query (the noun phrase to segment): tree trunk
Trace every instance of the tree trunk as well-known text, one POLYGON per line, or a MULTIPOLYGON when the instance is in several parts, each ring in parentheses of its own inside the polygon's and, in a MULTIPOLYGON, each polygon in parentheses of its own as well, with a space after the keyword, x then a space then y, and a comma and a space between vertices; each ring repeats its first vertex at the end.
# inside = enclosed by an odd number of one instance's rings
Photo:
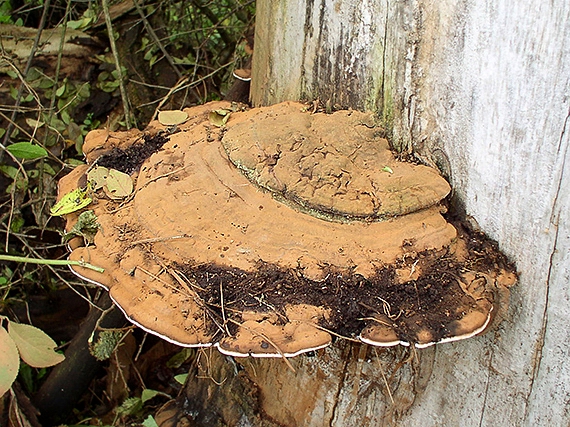
POLYGON ((185 392, 202 426, 215 421, 226 425, 349 426, 401 425, 406 426, 526 426, 570 424, 570 350, 569 343, 570 317, 570 179, 568 170, 570 73, 570 3, 563 0, 548 2, 521 1, 513 3, 484 0, 480 2, 419 0, 392 2, 311 2, 266 0, 258 2, 252 88, 253 104, 264 105, 286 100, 319 100, 329 108, 344 107, 373 110, 382 118, 396 148, 413 152, 425 162, 439 167, 452 182, 456 204, 515 261, 521 278, 513 291, 507 319, 485 336, 417 351, 403 348, 378 349, 341 341, 311 357, 305 355, 291 360, 295 373, 281 360, 238 360, 234 363, 214 352, 204 352, 198 360, 205 374, 190 379, 185 392))

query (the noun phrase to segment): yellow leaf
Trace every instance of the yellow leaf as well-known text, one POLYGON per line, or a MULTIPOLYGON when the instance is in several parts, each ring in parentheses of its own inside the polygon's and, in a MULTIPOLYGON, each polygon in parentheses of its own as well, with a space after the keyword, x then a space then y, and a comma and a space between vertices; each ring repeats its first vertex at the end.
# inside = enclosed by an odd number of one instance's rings
POLYGON ((133 182, 131 177, 127 174, 114 169, 109 169, 107 179, 106 177, 104 188, 105 194, 110 198, 115 200, 124 198, 130 195, 133 191, 133 182))
POLYGON ((210 122, 215 126, 220 127, 224 126, 227 122, 231 114, 231 110, 223 109, 217 109, 219 110, 214 110, 210 112, 209 117, 210 122))
POLYGON ((164 111, 159 112, 158 119, 161 124, 167 126, 172 126, 184 123, 188 120, 188 115, 186 112, 179 110, 170 110, 164 111))
POLYGON ((88 195, 88 188, 80 188, 71 191, 67 193, 62 197, 60 201, 55 204, 50 210, 51 216, 59 216, 71 213, 81 209, 89 205, 93 201, 88 195))
POLYGON ((95 192, 105 185, 107 178, 109 174, 109 169, 105 167, 101 166, 95 166, 88 172, 87 177, 88 181, 90 182, 92 187, 95 192))

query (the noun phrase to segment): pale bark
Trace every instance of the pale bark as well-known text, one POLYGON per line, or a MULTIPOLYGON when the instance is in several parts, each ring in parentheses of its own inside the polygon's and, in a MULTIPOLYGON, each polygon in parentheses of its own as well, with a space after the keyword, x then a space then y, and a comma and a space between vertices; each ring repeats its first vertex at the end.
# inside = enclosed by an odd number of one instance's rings
MULTIPOLYGON (((570 424, 570 289, 570 171, 568 162, 570 75, 570 3, 564 0, 504 2, 485 0, 480 2, 420 0, 401 2, 258 1, 252 94, 255 105, 275 103, 287 99, 321 100, 325 105, 375 110, 382 119, 398 148, 413 151, 427 163, 439 166, 452 182, 456 202, 516 263, 521 278, 514 289, 508 314, 500 326, 484 336, 419 351, 417 357, 402 349, 376 350, 361 345, 338 343, 312 357, 300 357, 292 361, 297 373, 292 373, 281 360, 247 360, 238 362, 246 369, 231 375, 229 380, 247 383, 255 404, 240 404, 242 423, 295 426, 403 425, 408 426, 561 426, 570 424)), ((220 356, 212 356, 211 364, 226 363, 220 356)), ((217 386, 202 384, 213 393, 217 386)))

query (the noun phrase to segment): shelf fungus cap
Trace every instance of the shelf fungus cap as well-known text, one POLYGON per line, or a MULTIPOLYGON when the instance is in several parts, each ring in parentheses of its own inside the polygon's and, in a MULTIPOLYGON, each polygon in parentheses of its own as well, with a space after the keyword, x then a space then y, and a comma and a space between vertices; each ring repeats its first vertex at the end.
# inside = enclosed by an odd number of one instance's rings
MULTIPOLYGON (((484 331, 497 311, 494 289, 501 286, 499 278, 514 277, 505 260, 483 237, 471 235, 444 219, 442 201, 451 190, 447 182, 432 168, 397 160, 370 114, 349 111, 311 114, 299 103, 285 103, 259 109, 241 110, 222 102, 186 109, 189 118, 174 129, 153 121, 145 132, 91 132, 85 147, 88 164, 60 180, 60 195, 86 184, 90 170, 96 167, 119 170, 131 176, 135 191, 121 200, 110 199, 103 190, 93 189, 91 206, 100 225, 92 243, 85 246, 72 241, 70 259, 85 261, 105 269, 104 273, 73 265, 74 273, 105 288, 131 321, 148 331, 183 346, 214 346, 230 356, 289 357, 328 346, 333 336, 349 336, 374 345, 414 344, 418 347, 465 338, 484 331), (223 124, 212 122, 212 111, 224 115, 223 124)), ((67 215, 69 231, 76 223, 78 214, 67 215)))

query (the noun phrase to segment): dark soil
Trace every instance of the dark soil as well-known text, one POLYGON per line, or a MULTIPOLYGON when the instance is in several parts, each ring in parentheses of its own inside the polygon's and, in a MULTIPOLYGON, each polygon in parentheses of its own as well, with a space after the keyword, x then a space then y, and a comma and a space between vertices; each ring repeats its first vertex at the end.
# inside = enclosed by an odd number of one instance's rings
MULTIPOLYGON (((222 319, 222 297, 226 317, 231 317, 239 324, 241 311, 277 312, 282 321, 287 322, 284 309, 287 304, 306 304, 329 308, 331 317, 320 325, 341 336, 356 337, 369 322, 365 319, 379 313, 387 315, 400 338, 413 343, 418 329, 429 329, 437 340, 454 332, 448 330, 448 324, 461 318, 461 307, 470 306, 474 301, 464 293, 457 281, 462 273, 469 270, 482 271, 496 271, 498 267, 514 271, 504 255, 497 250, 496 245, 481 233, 469 233, 468 245, 469 255, 468 262, 458 263, 444 251, 426 251, 400 261, 398 265, 378 269, 374 277, 368 279, 348 271, 329 269, 325 279, 318 281, 310 280, 304 277, 301 270, 291 269, 286 270, 264 263, 253 272, 223 268, 215 265, 175 266, 188 277, 193 278, 204 291, 199 291, 199 295, 217 318, 222 319), (396 269, 415 264, 424 272, 419 278, 402 284, 397 281, 395 275, 396 269)), ((456 224, 463 233, 468 233, 456 224)))
POLYGON ((156 135, 144 134, 142 138, 142 142, 138 141, 131 146, 124 150, 116 148, 103 155, 97 160, 96 164, 110 169, 114 169, 124 173, 130 174, 138 170, 141 166, 151 155, 159 150, 169 139, 165 132, 160 132, 156 135))

